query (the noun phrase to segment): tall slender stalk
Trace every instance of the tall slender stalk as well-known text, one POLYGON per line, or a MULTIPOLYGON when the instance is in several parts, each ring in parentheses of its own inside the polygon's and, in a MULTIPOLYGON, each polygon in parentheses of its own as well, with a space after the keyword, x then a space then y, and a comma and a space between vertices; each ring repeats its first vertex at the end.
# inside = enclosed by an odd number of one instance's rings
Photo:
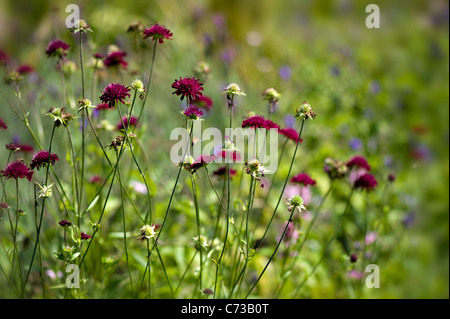
POLYGON ((198 244, 196 248, 199 250, 200 264, 199 281, 200 289, 202 289, 203 263, 203 255, 201 241, 201 237, 200 218, 198 201, 197 192, 197 187, 195 179, 195 178, 192 174, 190 175, 191 181, 193 194, 196 218, 197 232, 198 240, 198 244))
MULTIPOLYGON (((24 290, 27 282, 33 265, 35 255, 39 241, 42 224, 44 209, 45 209, 45 205, 46 197, 43 197, 42 202, 41 211, 39 221, 39 225, 38 227, 36 239, 28 271, 23 284, 23 292, 24 290)), ((53 126, 49 144, 49 149, 48 151, 49 155, 49 159, 48 159, 46 172, 44 185, 46 185, 47 187, 49 175, 49 170, 51 165, 50 162, 50 158, 52 149, 52 145, 55 131, 56 127, 56 123, 53 126)))
POLYGON ((299 138, 296 144, 296 146, 290 165, 289 170, 287 175, 283 186, 279 197, 268 225, 267 226, 263 236, 262 237, 257 248, 261 245, 266 236, 272 222, 274 218, 280 203, 286 187, 287 183, 289 179, 290 175, 293 165, 298 148, 302 133, 305 121, 306 120, 303 120, 299 131, 299 138))

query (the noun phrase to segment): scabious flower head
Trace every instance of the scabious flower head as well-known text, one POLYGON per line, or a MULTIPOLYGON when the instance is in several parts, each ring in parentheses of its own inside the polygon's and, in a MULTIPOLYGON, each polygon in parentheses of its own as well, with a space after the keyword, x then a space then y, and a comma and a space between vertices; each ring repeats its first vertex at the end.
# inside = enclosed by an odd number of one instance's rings
POLYGON ((299 195, 295 195, 288 199, 287 203, 288 207, 288 211, 292 212, 294 210, 298 210, 300 213, 302 210, 306 210, 306 208, 304 206, 304 202, 303 198, 299 195))
POLYGON ((8 62, 9 64, 10 58, 4 51, 0 49, 0 63, 4 65, 5 66, 8 62))
POLYGON ((305 101, 306 102, 303 102, 301 106, 299 106, 296 110, 296 115, 294 116, 301 118, 305 120, 308 119, 314 119, 316 116, 316 114, 311 107, 309 103, 305 101))
POLYGON ((8 128, 6 123, 3 121, 1 117, 0 118, 0 131, 3 131, 7 129, 8 128))
POLYGON ((378 183, 373 175, 368 173, 365 173, 355 180, 354 185, 354 186, 356 189, 360 189, 368 191, 371 191, 375 189, 378 183))
POLYGON ((131 116, 129 120, 127 116, 123 116, 122 118, 123 119, 119 121, 116 127, 116 129, 120 131, 128 128, 128 126, 132 127, 136 127, 138 124, 138 120, 135 116, 131 116))
POLYGON ((145 95, 146 90, 142 81, 137 79, 132 82, 131 88, 141 93, 141 95, 142 97, 144 93, 145 95))
POLYGON ((106 58, 104 59, 103 64, 107 67, 112 67, 121 66, 124 68, 126 68, 128 64, 124 59, 125 55, 126 57, 126 52, 118 50, 119 51, 114 51, 110 52, 106 58))
POLYGON ((324 170, 328 175, 330 179, 339 179, 344 178, 347 174, 349 170, 345 162, 342 162, 331 158, 327 158, 324 163, 324 170))
POLYGON ((184 114, 188 119, 198 120, 204 113, 203 112, 198 106, 194 105, 190 105, 190 106, 186 108, 183 112, 180 113, 184 114))
POLYGON ((38 198, 48 198, 52 196, 53 190, 53 183, 49 185, 43 185, 43 186, 36 182, 34 183, 41 189, 38 193, 38 198))
MULTIPOLYGON (((297 142, 299 139, 299 135, 297 131, 297 130, 290 128, 282 128, 284 129, 279 129, 278 132, 279 133, 286 137, 288 139, 293 141, 297 143, 297 142)), ((301 137, 299 142, 301 143, 303 140, 301 137)))
POLYGON ((153 41, 157 41, 161 44, 165 42, 163 41, 167 39, 172 40, 173 33, 168 29, 164 26, 160 25, 156 23, 149 28, 148 28, 143 31, 144 37, 144 39, 151 37, 153 41))
POLYGON ((253 115, 243 120, 242 124, 242 128, 250 128, 255 129, 266 128, 266 120, 263 116, 257 115, 253 115))
POLYGON ((61 59, 65 56, 67 55, 67 51, 71 47, 63 41, 58 39, 51 41, 48 45, 46 51, 46 53, 48 57, 53 56, 55 56, 61 59))
POLYGON ((11 152, 18 151, 20 150, 20 146, 16 145, 12 143, 8 143, 10 144, 5 145, 5 148, 11 151, 11 152))
POLYGON ((354 253, 350 255, 350 260, 353 264, 354 263, 358 260, 358 258, 357 254, 354 253))
POLYGON ((40 151, 39 151, 35 154, 34 155, 30 164, 30 168, 39 170, 40 167, 43 166, 48 163, 49 164, 54 165, 59 159, 57 155, 52 153, 51 155, 47 150, 42 150, 40 151))
POLYGON ((61 64, 57 67, 60 67, 64 74, 64 75, 69 76, 74 73, 77 69, 76 63, 74 61, 67 59, 63 59, 61 64))
POLYGON ((100 98, 101 101, 108 104, 110 107, 115 106, 115 104, 119 102, 119 101, 124 104, 126 103, 124 99, 128 97, 130 97, 130 92, 129 94, 130 89, 121 84, 117 83, 109 83, 104 89, 100 98))
POLYGON ((243 95, 241 96, 246 96, 246 95, 240 88, 236 83, 230 83, 225 89, 223 93, 225 93, 230 96, 234 96, 239 95, 237 96, 243 95))
POLYGON ((208 240, 206 236, 200 235, 200 239, 199 236, 193 237, 194 243, 195 246, 198 251, 201 247, 202 248, 206 250, 207 250, 209 246, 209 244, 208 240))
POLYGON ((111 108, 108 103, 101 103, 96 106, 97 110, 106 110, 111 109, 111 108))
POLYGON ((263 99, 266 100, 271 103, 276 103, 278 102, 281 95, 281 94, 277 92, 274 88, 267 88, 269 89, 265 89, 262 93, 263 99))
POLYGON ((388 181, 392 183, 393 182, 396 180, 396 176, 392 173, 388 174, 388 181))
POLYGON ((364 157, 360 156, 353 156, 346 164, 349 169, 351 169, 357 167, 364 169, 367 171, 370 171, 371 169, 371 168, 367 161, 364 157))
POLYGON ((269 119, 268 118, 265 122, 265 128, 269 130, 274 128, 279 129, 280 127, 280 126, 269 119))
POLYGON ((217 159, 215 155, 202 155, 195 159, 194 161, 191 165, 191 172, 195 172, 202 167, 206 166, 217 159))
POLYGON ((193 68, 193 72, 196 77, 205 81, 209 79, 211 70, 209 64, 204 61, 199 61, 193 68))
MULTIPOLYGON (((225 166, 223 166, 214 171, 213 174, 215 176, 217 176, 224 179, 227 175, 227 167, 225 166)), ((231 168, 230 169, 230 179, 234 176, 236 175, 237 171, 231 168)))
POLYGON ((264 176, 265 169, 264 168, 261 162, 260 162, 256 159, 252 159, 252 160, 246 163, 245 164, 245 172, 253 177, 257 180, 260 180, 262 176, 264 176))
POLYGON ((316 181, 311 178, 306 174, 305 173, 301 173, 297 175, 292 177, 290 181, 291 183, 302 184, 305 186, 312 185, 310 186, 314 186, 316 185, 316 181))
POLYGON ((0 209, 8 209, 9 205, 8 204, 4 202, 0 202, 0 209))
POLYGON ((181 101, 186 97, 189 103, 196 100, 202 95, 203 88, 203 84, 197 79, 193 77, 189 77, 183 78, 178 79, 180 80, 175 79, 174 83, 172 84, 172 88, 176 90, 171 94, 175 94, 181 97, 181 101))
POLYGON ((145 225, 141 227, 139 233, 137 234, 138 238, 138 239, 143 240, 153 238, 155 237, 157 233, 155 230, 156 225, 145 225))
POLYGON ((69 113, 65 112, 65 108, 55 108, 51 107, 47 114, 48 115, 54 119, 55 126, 59 127, 61 124, 65 126, 67 126, 71 120, 73 120, 75 117, 69 113))
POLYGON ((63 227, 71 226, 71 222, 66 220, 60 220, 62 221, 58 222, 59 225, 63 227))
POLYGON ((12 178, 16 179, 21 178, 21 179, 26 178, 30 181, 34 172, 29 169, 23 162, 22 160, 17 160, 17 161, 9 163, 5 169, 0 172, 2 177, 3 176, 8 179, 12 178))
POLYGON ((29 74, 30 73, 34 72, 34 70, 31 66, 27 65, 21 65, 16 69, 16 73, 17 72, 21 75, 29 74))
POLYGON ((212 103, 213 105, 212 99, 207 96, 203 95, 201 95, 196 99, 191 102, 194 104, 195 104, 201 108, 206 110, 209 111, 212 109, 212 103))
POLYGON ((81 232, 80 236, 81 240, 86 240, 91 238, 92 236, 87 234, 83 232, 81 232))

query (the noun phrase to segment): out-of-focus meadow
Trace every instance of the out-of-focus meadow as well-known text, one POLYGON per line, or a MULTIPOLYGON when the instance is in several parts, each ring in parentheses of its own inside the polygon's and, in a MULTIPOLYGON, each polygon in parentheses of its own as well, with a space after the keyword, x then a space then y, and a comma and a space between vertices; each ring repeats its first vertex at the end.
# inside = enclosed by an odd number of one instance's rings
MULTIPOLYGON (((315 208, 331 182, 322 168, 327 157, 345 161, 358 154, 367 158, 378 181, 378 188, 367 196, 358 192, 353 198, 350 219, 356 224, 348 226, 350 249, 355 252, 364 239, 360 228, 362 212, 368 210, 373 241, 367 244, 368 260, 380 267, 380 288, 369 289, 357 280, 358 276, 339 243, 333 245, 295 298, 449 298, 449 44, 448 40, 449 10, 447 1, 372 1, 380 7, 381 25, 379 29, 367 29, 365 8, 370 1, 101 1, 8 1, 0 0, 0 48, 12 58, 5 68, 0 67, 2 78, 19 65, 30 65, 34 70, 19 83, 31 127, 43 145, 47 145, 52 125, 50 118, 44 115, 51 107, 61 107, 61 77, 54 60, 44 54, 50 40, 60 38, 72 46, 67 57, 75 62, 76 71, 65 79, 69 102, 66 108, 76 115, 81 92, 78 38, 65 27, 66 5, 74 3, 80 6, 82 18, 91 26, 84 43, 86 95, 97 106, 103 88, 112 81, 130 85, 135 78, 147 81, 152 59, 153 42, 127 30, 131 23, 163 24, 173 32, 173 39, 157 47, 151 88, 138 137, 138 156, 148 171, 156 222, 162 220, 177 172, 169 157, 172 129, 183 126, 182 105, 170 86, 175 79, 192 75, 200 60, 206 62, 211 70, 204 82, 204 94, 212 98, 213 108, 205 115, 204 128, 228 126, 228 110, 223 90, 229 83, 236 82, 247 95, 238 99, 234 117, 237 127, 249 112, 266 114, 267 106, 260 93, 270 86, 282 94, 271 119, 283 127, 296 126, 294 115, 295 107, 307 100, 318 116, 306 124, 292 174, 306 172, 317 181, 317 187, 311 188, 310 207, 315 208), (126 52, 127 68, 118 72, 102 71, 93 88, 91 58, 94 53, 105 54, 112 43, 126 52), (389 173, 397 178, 391 183, 387 182, 389 173)), ((122 216, 114 213, 120 206, 119 190, 115 189, 95 244, 86 260, 86 296, 92 298, 128 298, 128 269, 123 257, 122 216)), ((334 187, 294 268, 281 275, 283 257, 274 260, 252 297, 289 298, 322 255, 326 240, 332 233, 332 217, 343 212, 350 187, 344 183, 334 187), (286 280, 284 291, 277 296, 272 289, 286 280)), ((168 275, 176 283, 188 265, 193 252, 192 237, 197 236, 189 177, 183 173, 160 247, 168 275)), ((57 224, 63 217, 56 192, 46 205, 50 206, 44 217, 40 246, 48 298, 64 298, 64 278, 57 277, 66 267, 53 253, 62 249, 62 230, 57 224)), ((0 147, 13 142, 36 147, 29 131, 7 104, 6 99, 20 108, 11 85, 1 80, 0 116, 9 127, 0 133, 0 147)), ((35 237, 32 185, 21 181, 24 221, 19 227, 24 274, 32 254, 35 237)), ((54 168, 71 195, 70 154, 65 133, 61 131, 55 140, 53 150, 61 158, 54 168)), ((105 176, 110 171, 94 138, 91 134, 87 144, 86 180, 95 175, 105 176)), ((204 174, 199 173, 201 208, 204 223, 215 223, 217 200, 204 174)), ((128 250, 137 286, 145 268, 145 246, 131 238, 128 250)), ((6 250, 11 239, 7 212, 3 212, 0 220, 1 266, 7 272, 6 250)), ((257 188, 255 202, 255 216, 270 214, 280 192, 276 189, 269 195, 267 211, 261 212, 268 188, 257 188)), ((138 190, 141 180, 135 169, 126 177, 132 197, 140 208, 145 209, 147 197, 138 190)), ((276 245, 271 244, 255 257, 245 279, 252 283, 276 245)), ((42 298, 38 259, 36 258, 25 296, 42 298)), ((170 298, 163 271, 155 266, 155 297, 170 298)), ((277 172, 279 189, 288 170, 295 143, 288 146, 277 172)), ((283 206, 268 236, 276 243, 288 216, 283 206)), ((191 268, 177 297, 190 298, 196 282, 191 268)), ((129 235, 139 232, 140 221, 133 217, 131 204, 127 203, 129 235)), ((89 220, 96 221, 102 207, 99 203, 85 215, 84 228, 90 230, 89 220)), ((247 183, 244 175, 242 198, 234 203, 237 213, 246 200, 247 183)), ((77 153, 81 146, 78 120, 72 130, 77 153)), ((96 193, 96 185, 86 183, 86 206, 96 193)), ((10 154, 8 150, 0 149, 0 168, 4 169, 10 154)), ((5 180, 9 197, 14 208, 14 182, 5 180)), ((5 298, 10 276, 0 278, 0 290, 5 298)), ((116 126, 118 116, 112 112, 100 114, 116 126)), ((107 146, 115 134, 101 131, 100 137, 107 146)), ((30 161, 31 153, 14 155, 30 161)), ((215 180, 217 190, 222 191, 222 182, 215 180)), ((255 229, 254 239, 261 235, 262 230, 255 229)))

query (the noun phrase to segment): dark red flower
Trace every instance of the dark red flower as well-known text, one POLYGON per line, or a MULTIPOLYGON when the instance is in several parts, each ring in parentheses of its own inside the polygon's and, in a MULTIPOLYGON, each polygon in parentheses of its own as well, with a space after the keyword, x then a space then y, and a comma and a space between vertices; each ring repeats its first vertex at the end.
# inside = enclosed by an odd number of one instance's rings
MULTIPOLYGON (((233 162, 240 160, 240 155, 237 151, 233 151, 231 154, 230 158, 231 158, 233 162)), ((227 160, 229 151, 225 150, 221 150, 216 155, 227 160)))
POLYGON ((59 159, 57 155, 53 153, 54 154, 50 154, 48 151, 44 150, 40 150, 42 151, 39 151, 35 154, 34 155, 30 164, 30 168, 39 170, 39 168, 45 164, 50 163, 48 164, 54 165, 59 159))
POLYGON ((17 70, 15 71, 22 75, 23 75, 34 72, 34 70, 31 66, 27 65, 22 65, 20 66, 16 69, 17 70))
POLYGON ((126 56, 126 53, 122 51, 113 51, 106 57, 104 61, 104 65, 107 67, 113 67, 121 65, 122 67, 126 68, 128 64, 123 58, 126 56))
POLYGON ((92 236, 87 234, 83 232, 81 232, 80 237, 82 240, 86 240, 92 237, 92 236))
POLYGON ((203 112, 198 106, 194 105, 190 105, 190 106, 186 108, 183 112, 183 113, 187 118, 192 119, 197 119, 203 115, 204 114, 203 112))
POLYGON ((4 202, 0 202, 0 209, 6 209, 10 206, 8 204, 4 202))
POLYGON ((109 109, 111 108, 108 103, 101 103, 97 105, 97 108, 98 110, 109 109))
POLYGON ((258 115, 253 115, 243 120, 242 124, 242 128, 254 128, 252 129, 264 128, 266 129, 279 128, 279 125, 270 120, 266 119, 262 116, 258 115))
POLYGON ((358 258, 357 254, 351 254, 350 259, 351 262, 354 263, 358 260, 358 258))
POLYGON ((265 128, 266 123, 266 119, 263 117, 259 115, 253 115, 255 116, 251 116, 243 120, 242 124, 242 128, 251 128, 256 129, 261 128, 265 128))
POLYGON ((205 109, 209 111, 210 110, 212 109, 212 104, 213 104, 212 100, 208 96, 202 95, 193 101, 192 102, 200 107, 205 109))
POLYGON ((20 151, 27 153, 31 153, 35 150, 34 149, 31 145, 25 144, 19 144, 17 145, 20 149, 20 151))
POLYGON ((171 36, 172 38, 173 33, 171 33, 169 29, 168 29, 164 26, 157 24, 155 24, 148 28, 143 31, 144 37, 144 39, 151 37, 153 41, 159 40, 157 41, 161 44, 162 44, 166 38, 167 39, 172 40, 171 36))
POLYGON ((7 129, 8 128, 6 123, 1 119, 3 118, 0 118, 0 131, 3 131, 7 129))
POLYGON ((265 122, 265 128, 268 129, 272 129, 274 128, 279 129, 279 125, 268 119, 265 122))
MULTIPOLYGON (((123 119, 119 121, 116 127, 119 131, 123 130, 127 128, 128 128, 128 120, 127 116, 123 116, 122 118, 123 119)), ((138 125, 138 120, 135 116, 131 116, 129 121, 129 125, 132 127, 136 127, 137 123, 138 125)))
POLYGON ((390 182, 394 182, 396 178, 397 177, 393 174, 392 173, 388 174, 388 181, 390 182))
MULTIPOLYGON (((224 166, 219 168, 213 172, 213 175, 225 178, 227 174, 227 170, 226 166, 224 166)), ((230 168, 230 178, 235 175, 236 175, 236 170, 230 168)))
POLYGON ((0 48, 0 63, 4 65, 5 65, 10 61, 10 57, 2 50, 0 48))
POLYGON ((62 221, 58 222, 59 225, 63 227, 70 226, 71 226, 71 222, 66 220, 60 220, 62 221))
POLYGON ((213 155, 202 155, 198 157, 191 166, 191 170, 195 171, 201 168, 202 167, 207 165, 212 162, 216 160, 217 157, 213 155))
POLYGON ((175 79, 175 80, 171 87, 176 90, 171 94, 175 94, 181 96, 181 100, 183 100, 185 96, 189 102, 196 100, 202 95, 203 88, 203 84, 197 79, 193 77, 189 77, 183 78, 180 77, 180 80, 175 79))
POLYGON ((20 150, 20 146, 16 145, 12 143, 5 145, 5 148, 11 151, 18 151, 20 150))
MULTIPOLYGON (((284 129, 279 129, 278 132, 279 133, 286 137, 286 138, 291 140, 297 143, 298 139, 299 139, 299 135, 297 131, 297 130, 290 128, 282 128, 284 129)), ((303 140, 301 137, 299 142, 302 142, 303 140)))
POLYGON ((97 54, 93 54, 93 58, 95 59, 99 59, 98 60, 105 58, 103 57, 105 56, 99 53, 95 53, 97 54))
POLYGON ((314 186, 316 185, 316 181, 312 179, 306 174, 305 173, 301 173, 297 175, 292 177, 290 181, 291 183, 295 183, 302 184, 305 186, 312 185, 310 186, 314 186))
POLYGON ((357 167, 362 168, 370 172, 371 168, 367 161, 364 157, 360 156, 355 156, 349 160, 346 165, 347 165, 347 167, 351 169, 352 168, 357 167))
POLYGON ((58 39, 50 42, 46 50, 46 55, 47 53, 48 57, 52 56, 56 56, 60 58, 61 58, 67 55, 67 51, 71 47, 63 41, 58 39))
POLYGON ((16 179, 21 178, 21 179, 26 178, 30 181, 34 172, 29 169, 21 160, 17 160, 19 161, 12 162, 6 166, 8 167, 1 171, 2 176, 6 177, 8 179, 12 178, 16 179))
POLYGON ((372 174, 366 173, 356 179, 354 183, 354 187, 357 188, 364 190, 370 191, 375 189, 378 184, 375 178, 372 174))
POLYGON ((131 90, 123 85, 116 83, 112 83, 108 85, 107 85, 102 92, 102 95, 100 96, 100 100, 105 103, 108 103, 109 107, 116 106, 114 105, 120 101, 121 103, 125 103, 124 99, 131 96, 130 95, 129 91, 131 90))
POLYGON ((103 180, 100 176, 96 175, 92 176, 89 180, 89 181, 91 184, 102 183, 103 181, 103 180))

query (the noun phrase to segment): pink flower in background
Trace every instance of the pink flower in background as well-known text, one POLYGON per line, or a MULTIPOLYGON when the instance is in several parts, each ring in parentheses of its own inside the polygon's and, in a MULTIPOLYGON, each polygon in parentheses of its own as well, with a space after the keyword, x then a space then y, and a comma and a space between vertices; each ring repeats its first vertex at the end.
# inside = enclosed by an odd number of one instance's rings
POLYGON ((3 118, 0 118, 0 131, 3 131, 7 129, 8 128, 6 123, 1 119, 3 118))
POLYGON ((212 104, 213 104, 212 100, 208 96, 202 95, 193 101, 192 102, 197 105, 201 108, 205 109, 209 112, 212 108, 212 104))
POLYGON ((366 235, 365 240, 365 245, 370 245, 374 243, 376 241, 377 237, 377 233, 375 232, 370 232, 370 233, 366 235))
MULTIPOLYGON (((297 131, 297 130, 290 128, 286 128, 282 129, 279 129, 278 133, 279 133, 286 137, 286 138, 291 140, 297 143, 298 139, 299 139, 299 135, 297 131)), ((301 139, 300 137, 300 144, 303 140, 302 137, 301 139)))
POLYGON ((290 181, 291 183, 298 184, 303 184, 303 186, 307 186, 309 185, 314 186, 316 185, 316 181, 309 177, 309 175, 304 173, 301 173, 297 175, 292 177, 290 181))
POLYGON ((355 156, 349 160, 346 165, 347 165, 347 167, 351 169, 357 167, 364 169, 367 171, 370 171, 371 169, 371 168, 367 161, 364 157, 360 156, 355 156))
POLYGON ((42 150, 34 154, 33 158, 30 164, 30 168, 39 170, 41 166, 42 166, 47 163, 54 165, 59 159, 57 155, 53 153, 51 155, 48 151, 42 150))
POLYGON ((48 57, 55 56, 62 58, 67 55, 67 51, 71 47, 63 41, 58 39, 51 41, 48 45, 46 51, 46 53, 48 57))
POLYGON ((368 191, 371 191, 375 189, 378 184, 374 176, 371 174, 366 173, 366 174, 361 175, 354 183, 354 187, 357 188, 368 191))
POLYGON ((122 51, 112 51, 104 60, 104 64, 106 67, 110 67, 121 66, 124 68, 126 68, 128 64, 124 59, 125 55, 126 57, 126 52, 122 51))

